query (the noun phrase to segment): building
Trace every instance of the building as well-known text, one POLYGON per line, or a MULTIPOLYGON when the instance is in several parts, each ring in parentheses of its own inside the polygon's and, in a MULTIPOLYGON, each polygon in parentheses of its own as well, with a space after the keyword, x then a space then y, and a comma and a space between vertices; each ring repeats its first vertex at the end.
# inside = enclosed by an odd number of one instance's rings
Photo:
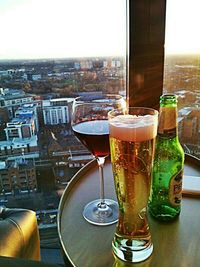
POLYGON ((37 190, 37 186, 36 173, 34 163, 32 160, 27 160, 20 158, 22 159, 17 159, 4 162, 0 162, 0 191, 1 191, 3 195, 10 194, 16 194, 26 192, 33 192, 37 190))
POLYGON ((71 98, 61 98, 57 99, 45 100, 43 102, 43 108, 42 106, 43 112, 44 124, 47 125, 53 125, 70 123, 71 119, 71 108, 73 99, 71 98))
POLYGON ((0 77, 3 76, 7 76, 11 77, 9 70, 3 70, 1 71, 0 72, 0 77))
POLYGON ((37 110, 39 106, 39 102, 38 101, 36 105, 36 103, 25 104, 18 108, 15 112, 15 118, 17 118, 24 119, 29 120, 27 119, 32 120, 34 121, 34 125, 36 133, 39 131, 39 125, 38 114, 37 110))
POLYGON ((178 129, 179 135, 182 139, 182 137, 184 133, 184 119, 188 117, 189 117, 190 113, 191 115, 191 110, 188 108, 183 108, 179 110, 178 113, 178 129))
POLYGON ((103 61, 103 67, 106 68, 120 68, 121 67, 121 63, 120 59, 114 59, 110 58, 103 61))
POLYGON ((76 70, 80 70, 81 67, 80 62, 74 62, 74 67, 76 70))
POLYGON ((11 121, 6 124, 6 128, 4 130, 6 134, 6 140, 11 140, 14 138, 30 138, 35 135, 36 135, 39 129, 39 126, 37 112, 37 106, 34 104, 24 104, 23 106, 18 108, 15 112, 15 117, 11 121))
POLYGON ((21 139, 26 138, 30 138, 35 135, 36 135, 36 127, 34 119, 32 117, 30 118, 26 118, 22 117, 24 118, 13 118, 11 122, 9 122, 6 124, 6 128, 4 130, 6 134, 6 140, 11 140, 14 138, 19 138, 21 139))
POLYGON ((189 117, 187 118, 188 117, 184 118, 183 123, 183 127, 182 138, 190 140, 188 139, 190 139, 194 137, 197 133, 197 118, 195 117, 189 117))
POLYGON ((120 60, 112 60, 111 65, 112 68, 120 68, 121 67, 121 63, 120 60))
POLYGON ((33 135, 32 137, 28 138, 12 138, 12 140, 0 141, 0 158, 5 159, 12 159, 21 158, 23 154, 26 159, 34 158, 38 158, 39 156, 39 151, 38 144, 37 135, 33 135))
POLYGON ((92 60, 81 60, 80 62, 80 66, 81 70, 89 70, 93 68, 93 64, 92 60))
POLYGON ((4 129, 6 140, 0 141, 0 157, 3 158, 16 156, 21 157, 19 156, 26 153, 26 157, 32 158, 39 157, 38 139, 37 135, 39 128, 38 118, 37 113, 37 104, 25 104, 18 108, 15 112, 15 117, 11 121, 6 123, 6 127, 4 129))
POLYGON ((28 103, 33 103, 34 100, 33 95, 27 94, 22 90, 16 89, 11 89, 5 88, 7 89, 0 88, 0 109, 6 109, 8 113, 8 118, 11 119, 14 117, 15 113, 16 110, 22 105, 28 103))
POLYGON ((23 78, 25 80, 33 81, 37 81, 42 79, 42 75, 39 73, 24 73, 23 78))
POLYGON ((199 151, 200 145, 199 147, 200 141, 200 126, 199 128, 200 120, 200 109, 197 107, 186 107, 180 110, 179 111, 179 116, 178 120, 179 124, 179 137, 182 145, 185 151, 189 154, 195 155, 195 156, 199 157, 199 151))
POLYGON ((183 141, 191 141, 192 140, 197 143, 197 140, 199 143, 200 134, 200 130, 199 126, 200 120, 200 110, 199 108, 191 107, 186 107, 180 110, 179 111, 179 118, 180 122, 179 129, 179 133, 183 141))

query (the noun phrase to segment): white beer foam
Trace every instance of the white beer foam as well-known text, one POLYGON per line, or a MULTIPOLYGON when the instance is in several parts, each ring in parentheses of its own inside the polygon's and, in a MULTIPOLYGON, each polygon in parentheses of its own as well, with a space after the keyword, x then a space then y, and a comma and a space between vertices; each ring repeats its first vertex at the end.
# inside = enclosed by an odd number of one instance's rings
POLYGON ((112 118, 109 122, 109 126, 110 136, 124 141, 135 141, 139 142, 143 141, 150 140, 156 137, 157 131, 157 117, 153 115, 138 116, 134 115, 119 115, 119 116, 112 118))

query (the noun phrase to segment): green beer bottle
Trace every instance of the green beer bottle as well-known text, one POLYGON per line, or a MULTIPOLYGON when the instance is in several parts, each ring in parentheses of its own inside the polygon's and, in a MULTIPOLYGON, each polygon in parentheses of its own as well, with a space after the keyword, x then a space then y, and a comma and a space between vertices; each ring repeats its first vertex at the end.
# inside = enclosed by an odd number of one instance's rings
POLYGON ((158 132, 156 143, 155 155, 153 164, 152 177, 152 182, 151 193, 149 201, 149 208, 151 215, 159 220, 165 221, 169 221, 175 218, 179 215, 181 209, 182 187, 182 181, 184 162, 184 152, 178 138, 177 113, 177 99, 176 95, 172 94, 167 94, 160 97, 160 110, 158 132))

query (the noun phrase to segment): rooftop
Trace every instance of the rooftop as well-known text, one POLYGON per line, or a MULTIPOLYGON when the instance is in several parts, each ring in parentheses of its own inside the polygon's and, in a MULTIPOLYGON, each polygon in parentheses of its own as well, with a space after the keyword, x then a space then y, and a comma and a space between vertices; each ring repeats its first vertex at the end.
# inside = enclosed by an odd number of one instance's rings
POLYGON ((22 138, 24 139, 18 138, 13 138, 12 140, 8 140, 0 141, 0 147, 2 147, 2 148, 6 146, 26 146, 28 144, 32 146, 37 146, 37 136, 33 135, 35 136, 33 136, 29 138, 22 138))
POLYGON ((0 88, 0 99, 8 100, 12 99, 16 99, 17 97, 17 99, 22 98, 29 96, 31 96, 31 95, 26 93, 21 89, 19 89, 5 88, 6 89, 0 88))

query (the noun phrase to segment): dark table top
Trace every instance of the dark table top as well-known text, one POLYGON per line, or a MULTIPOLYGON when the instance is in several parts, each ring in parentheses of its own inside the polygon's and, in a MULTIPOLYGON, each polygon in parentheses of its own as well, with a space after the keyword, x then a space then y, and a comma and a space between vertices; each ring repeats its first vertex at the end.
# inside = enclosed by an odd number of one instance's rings
MULTIPOLYGON (((82 212, 85 205, 90 201, 98 198, 99 194, 99 176, 96 161, 92 161, 79 171, 74 177, 64 192, 60 202, 58 216, 58 230, 62 248, 66 256, 75 267, 127 267, 131 266, 144 267, 150 266, 155 267, 195 267, 200 266, 200 250, 199 246, 200 242, 200 198, 183 196, 181 213, 178 219, 169 223, 161 223, 153 219, 149 215, 149 222, 154 248, 152 256, 144 262, 136 264, 129 264, 115 258, 112 252, 111 244, 114 234, 116 225, 104 226, 97 226, 89 224, 82 216, 82 212)), ((105 194, 107 198, 116 199, 113 181, 112 168, 108 159, 105 165, 105 194)), ((187 156, 185 164, 184 174, 195 176, 200 180, 200 166, 199 161, 187 156)))

